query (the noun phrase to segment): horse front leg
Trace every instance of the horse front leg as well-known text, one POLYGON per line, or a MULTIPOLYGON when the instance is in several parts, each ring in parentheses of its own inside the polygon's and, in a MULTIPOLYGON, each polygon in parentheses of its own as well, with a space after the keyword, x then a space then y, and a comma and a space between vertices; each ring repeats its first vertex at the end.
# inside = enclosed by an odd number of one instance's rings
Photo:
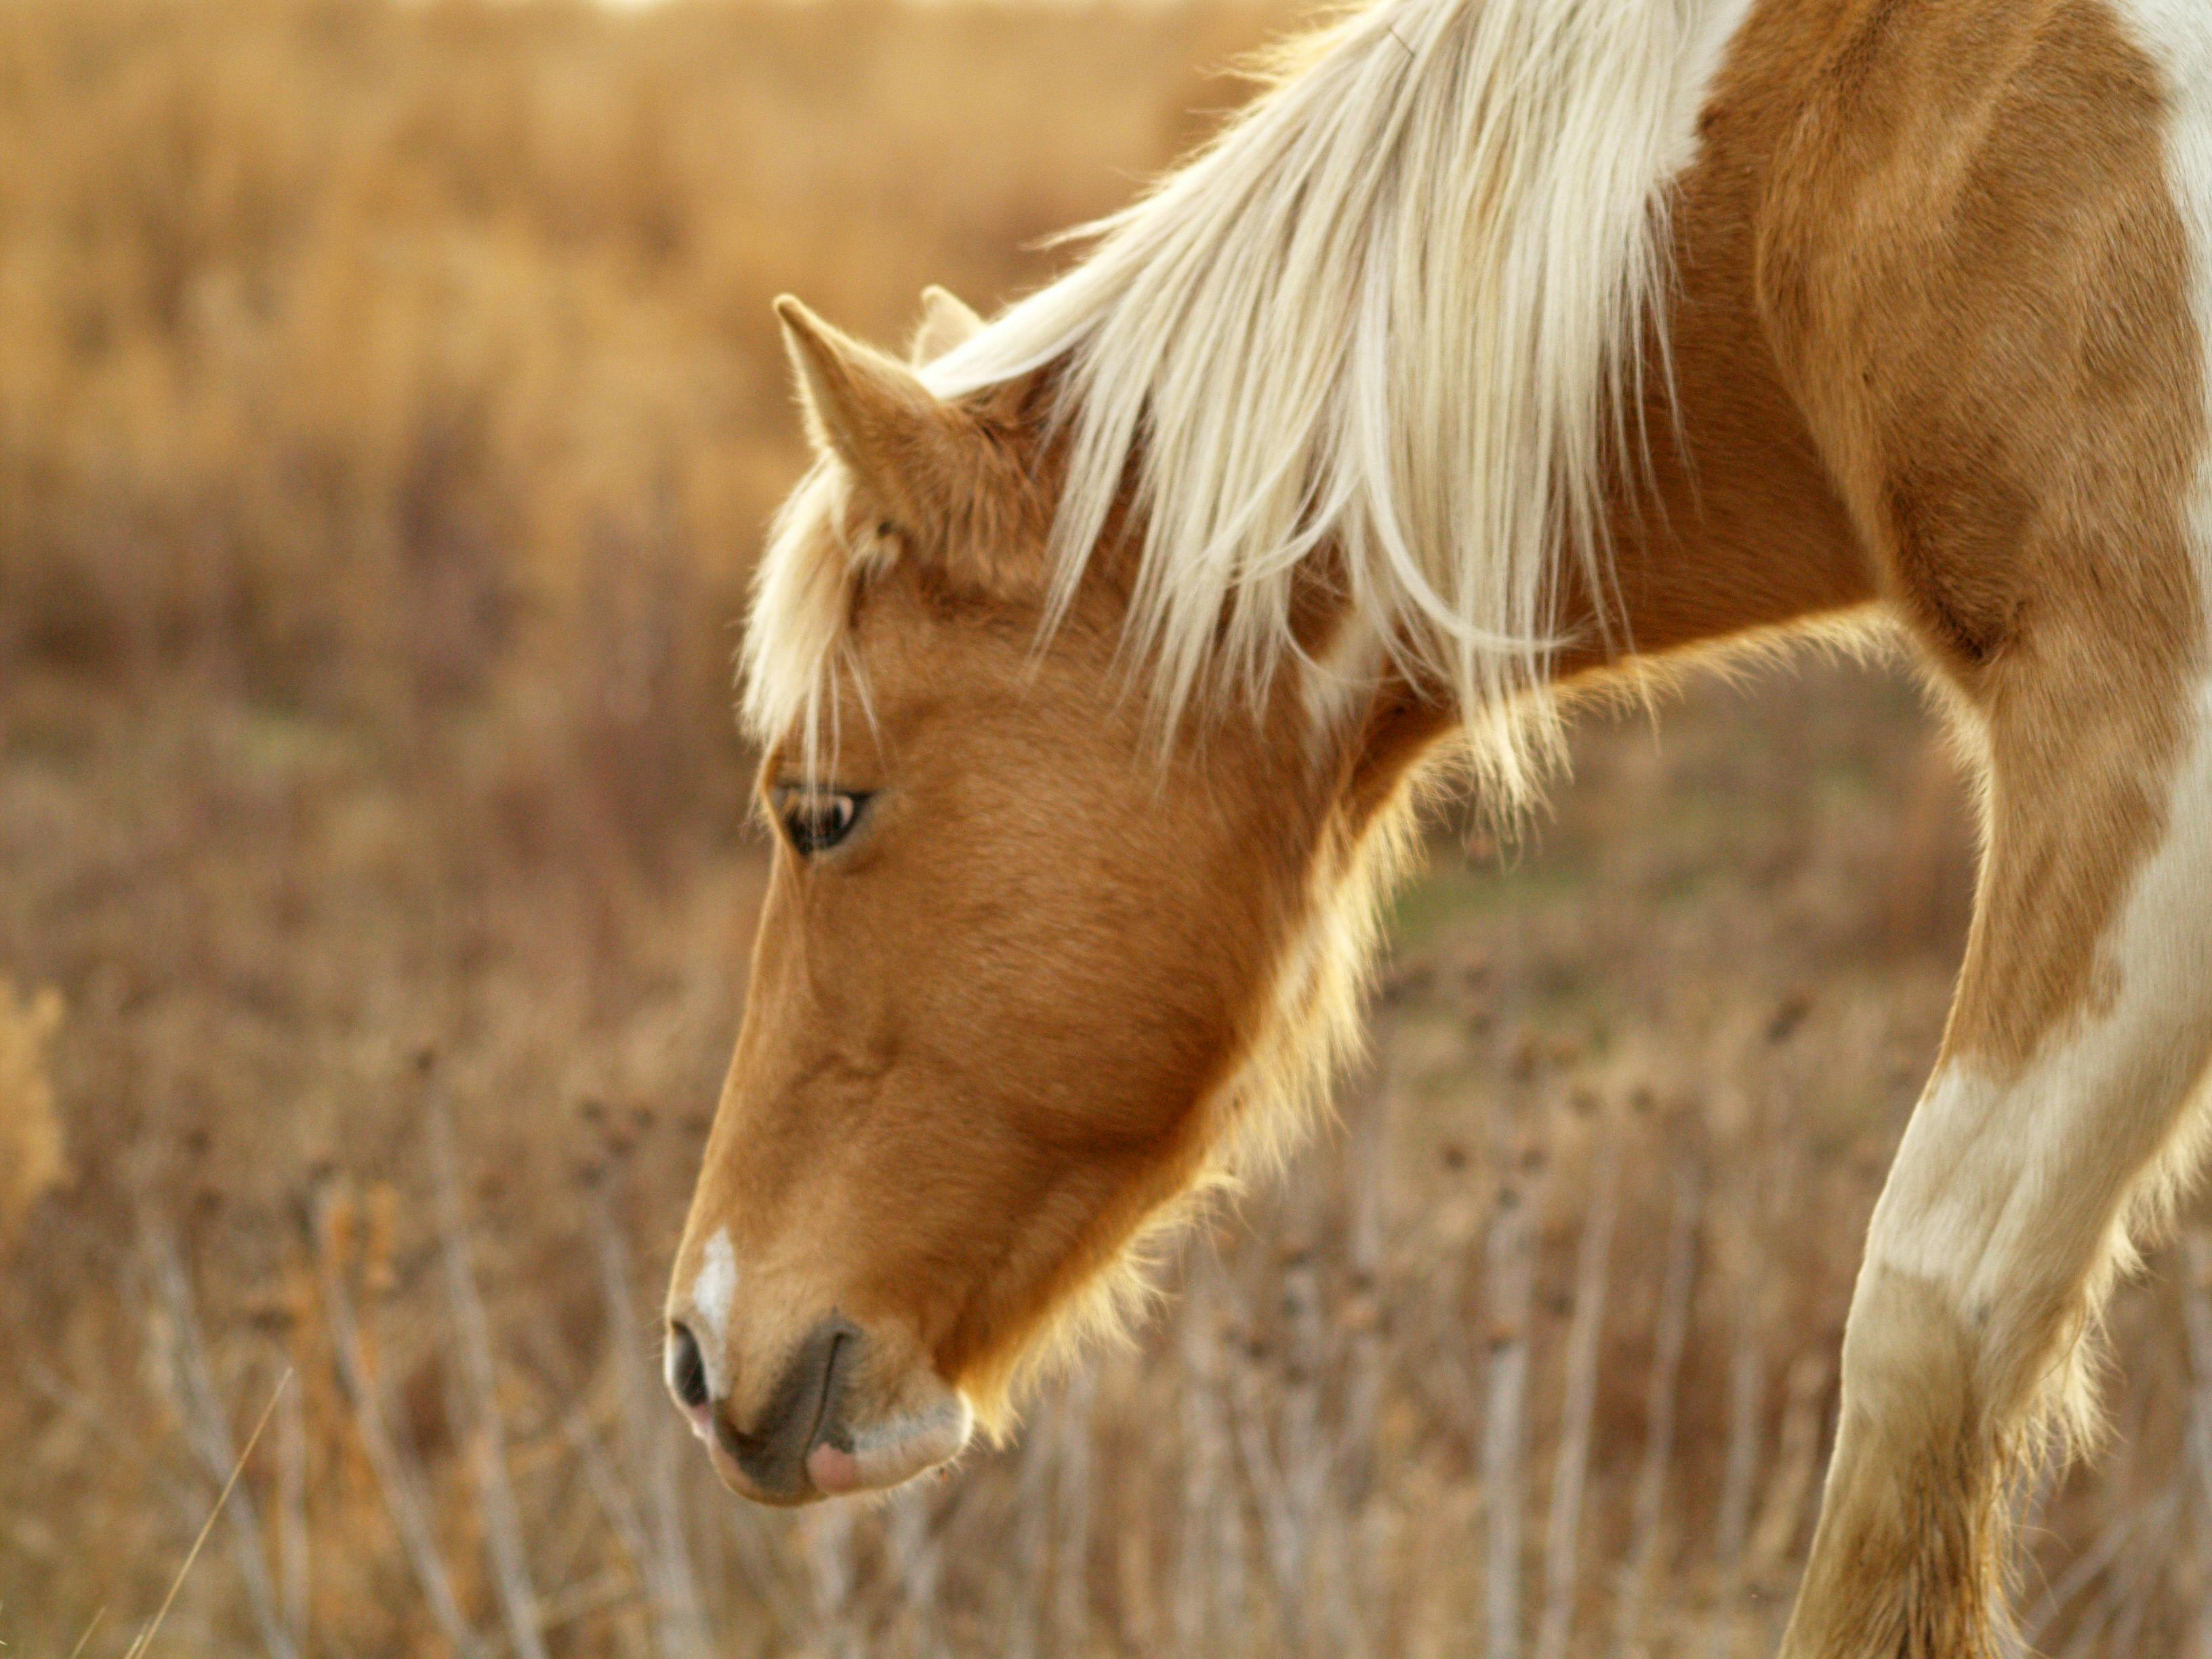
POLYGON ((2069 694, 2085 682, 2053 663, 2007 691, 1989 719, 1990 836, 1968 954, 1942 1057, 1911 1120, 1873 1219, 1844 1341, 1842 1412, 1813 1553, 1783 1649, 1784 1659, 1981 1659, 2004 1650, 2008 1488, 2039 1452, 2075 1445, 2092 1423, 2085 1345, 2130 1238, 2193 1164, 2191 1099, 2212 1053, 2212 749, 2203 691, 2139 686, 2126 709, 2069 694))

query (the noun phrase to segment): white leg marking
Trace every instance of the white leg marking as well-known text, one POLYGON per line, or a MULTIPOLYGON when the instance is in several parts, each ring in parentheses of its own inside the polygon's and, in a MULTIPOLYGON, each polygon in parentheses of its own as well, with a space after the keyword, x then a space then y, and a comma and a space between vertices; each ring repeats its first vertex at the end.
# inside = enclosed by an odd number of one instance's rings
MULTIPOLYGON (((2024 1074, 2002 1085, 1960 1064, 1937 1074, 1911 1121, 1871 1227, 1868 1260, 1950 1286, 1968 1316, 1985 1312, 2002 1289, 2075 1262, 2088 1229, 2110 1225, 2120 1191, 2164 1143, 2212 1053, 2212 686, 2197 694, 2195 738, 2174 780, 2165 839, 2136 877, 2125 905, 2101 943, 2097 974, 2115 993, 2094 1017, 2049 1038, 2024 1074)), ((2212 347, 2212 10, 2200 0, 2115 0, 2116 12, 2165 76, 2171 112, 2166 135, 2169 187, 2191 243, 2199 340, 2212 347)), ((2203 459, 2186 513, 2200 582, 2212 583, 2212 456, 2203 459)), ((2206 349, 2207 404, 2212 407, 2212 349, 2206 349)))
POLYGON ((2166 836, 2140 871, 2100 951, 2095 972, 2108 1005, 2052 1035, 2020 1076, 2002 1084, 1961 1063, 1938 1073, 1911 1121, 1870 1230, 1869 1261, 1949 1287, 1969 1319, 1986 1314, 2006 1291, 2077 1278, 2087 1250, 2112 1226, 2132 1181, 2168 1141, 2182 1105, 2212 1057, 2212 685, 2197 697, 2196 734, 2173 785, 2166 836))

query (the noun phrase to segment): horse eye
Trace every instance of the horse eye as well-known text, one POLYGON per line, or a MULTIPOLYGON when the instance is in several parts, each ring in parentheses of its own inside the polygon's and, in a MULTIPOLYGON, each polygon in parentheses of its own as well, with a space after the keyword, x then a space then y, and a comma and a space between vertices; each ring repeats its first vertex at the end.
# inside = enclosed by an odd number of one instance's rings
POLYGON ((793 849, 804 857, 828 850, 844 840, 857 823, 867 796, 860 793, 790 787, 775 791, 777 814, 793 849))

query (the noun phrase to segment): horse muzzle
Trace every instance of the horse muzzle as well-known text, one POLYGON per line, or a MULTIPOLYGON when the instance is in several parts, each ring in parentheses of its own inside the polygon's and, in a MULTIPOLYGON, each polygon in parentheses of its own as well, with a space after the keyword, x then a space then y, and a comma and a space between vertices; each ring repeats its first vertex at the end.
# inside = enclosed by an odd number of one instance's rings
POLYGON ((666 1341, 665 1368, 670 1390, 726 1485, 740 1495, 767 1504, 789 1507, 833 1496, 888 1489, 953 1459, 972 1435, 974 1415, 966 1401, 925 1364, 886 1377, 886 1362, 897 1345, 878 1341, 853 1321, 834 1314, 814 1326, 791 1352, 758 1403, 744 1409, 737 1389, 716 1375, 689 1322, 672 1320, 666 1341))

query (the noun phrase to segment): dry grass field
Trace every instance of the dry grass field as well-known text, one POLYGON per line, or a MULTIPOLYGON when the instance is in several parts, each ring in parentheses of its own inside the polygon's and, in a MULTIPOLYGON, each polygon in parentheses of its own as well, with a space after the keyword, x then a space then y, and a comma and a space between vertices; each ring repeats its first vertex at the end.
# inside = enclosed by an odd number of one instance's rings
MULTIPOLYGON (((1403 896, 1369 1065, 1345 1085, 1340 1122, 1160 1269, 1168 1294, 1140 1337, 1045 1393, 1017 1443, 874 1508, 765 1513, 722 1494, 659 1390, 655 1307, 742 1000, 765 848, 747 822, 727 665, 758 529, 799 459, 768 299, 787 287, 864 332, 897 334, 928 280, 992 302, 1049 268, 1036 237, 1116 203, 1237 94, 1216 70, 1288 14, 1177 0, 1122 8, 684 1, 634 13, 538 0, 19 0, 0 9, 0 1641, 12 1656, 123 1655, 161 1602, 259 1425, 155 1645, 186 1656, 905 1656, 1747 1659, 1771 1647, 1804 1548, 1834 1410, 1833 1355, 1866 1212, 1936 1043, 1964 926, 1972 850, 1960 785, 1908 679, 1893 669, 1817 664, 1582 731, 1575 783, 1519 846, 1462 845, 1441 824, 1431 872, 1403 896)), ((2110 1444, 2095 1465, 2035 1490, 2021 1599, 2036 1649, 2068 1656, 2212 1653, 2212 1255, 2191 1230, 2119 1304, 2110 1444)))

